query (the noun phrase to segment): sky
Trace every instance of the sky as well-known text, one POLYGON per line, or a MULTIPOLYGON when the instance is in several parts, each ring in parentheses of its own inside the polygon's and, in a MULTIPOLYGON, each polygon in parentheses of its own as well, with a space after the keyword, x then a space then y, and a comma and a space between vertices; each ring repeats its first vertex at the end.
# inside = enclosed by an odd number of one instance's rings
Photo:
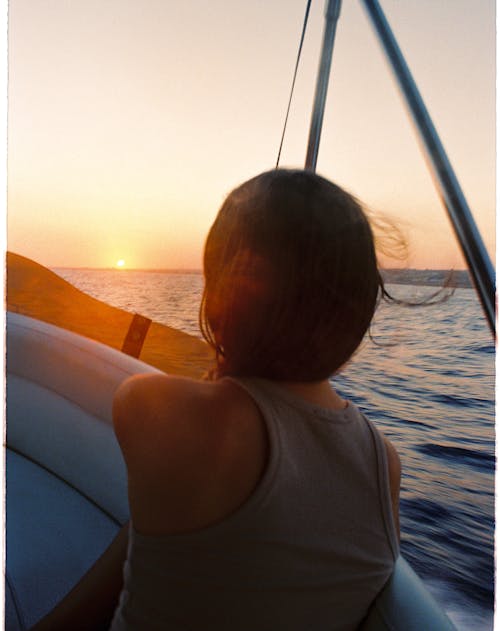
MULTIPOLYGON (((201 268, 204 238, 225 196, 240 182, 275 165, 306 4, 305 0, 190 0, 182 3, 165 0, 10 0, 9 9, 8 54, 8 249, 50 267, 113 267, 121 258, 125 268, 201 268)), ((384 266, 462 269, 466 268, 388 65, 360 1, 344 0, 337 31, 317 171, 347 189, 375 212, 391 218, 400 228, 409 243, 406 260, 383 260, 384 266)), ((382 0, 381 4, 394 31, 464 191, 491 256, 495 253, 495 0, 382 0)), ((303 167, 323 29, 324 1, 314 0, 311 12, 280 165, 284 167, 303 167)))

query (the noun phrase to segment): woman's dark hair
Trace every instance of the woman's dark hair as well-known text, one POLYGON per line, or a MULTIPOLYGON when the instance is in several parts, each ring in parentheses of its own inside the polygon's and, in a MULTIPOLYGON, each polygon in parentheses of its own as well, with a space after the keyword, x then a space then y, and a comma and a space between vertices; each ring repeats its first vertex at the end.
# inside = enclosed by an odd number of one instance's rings
POLYGON ((217 357, 217 375, 252 376, 276 380, 312 382, 328 378, 344 365, 357 349, 372 319, 382 281, 378 271, 372 231, 360 204, 349 194, 328 180, 309 171, 280 169, 263 173, 239 186, 225 200, 207 237, 204 256, 205 289, 200 310, 200 326, 205 339, 215 348, 217 357))

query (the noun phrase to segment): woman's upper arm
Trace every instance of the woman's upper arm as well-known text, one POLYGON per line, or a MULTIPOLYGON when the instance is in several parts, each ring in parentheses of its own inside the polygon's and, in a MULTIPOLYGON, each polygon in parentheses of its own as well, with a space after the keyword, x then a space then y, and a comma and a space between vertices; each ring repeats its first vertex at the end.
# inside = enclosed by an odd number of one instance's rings
POLYGON ((140 449, 142 439, 148 440, 154 420, 158 417, 157 411, 160 407, 160 401, 164 396, 165 384, 173 379, 161 374, 139 374, 130 377, 120 384, 114 395, 112 411, 114 430, 126 460, 127 456, 140 449))
POLYGON ((206 385, 182 378, 159 375, 140 375, 125 381, 116 391, 113 407, 113 417, 115 432, 127 466, 129 503, 134 527, 144 534, 170 534, 189 530, 202 525, 204 515, 200 515, 201 509, 208 505, 214 473, 221 467, 221 442, 211 420, 211 404, 207 398, 206 385))
POLYGON ((117 389, 113 398, 112 415, 115 434, 123 450, 123 442, 127 443, 126 439, 130 428, 130 423, 134 416, 134 408, 137 406, 133 399, 137 399, 136 389, 137 381, 137 375, 124 380, 117 389))

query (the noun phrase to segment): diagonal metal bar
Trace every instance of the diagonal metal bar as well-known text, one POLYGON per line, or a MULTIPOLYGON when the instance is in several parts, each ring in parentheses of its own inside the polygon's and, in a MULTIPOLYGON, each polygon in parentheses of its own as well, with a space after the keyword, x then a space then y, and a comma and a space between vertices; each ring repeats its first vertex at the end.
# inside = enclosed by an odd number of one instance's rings
POLYGON ((306 157, 305 168, 309 170, 315 171, 317 162, 322 125, 327 93, 337 22, 340 14, 341 0, 327 0, 321 57, 318 71, 314 101, 313 109, 311 119, 308 144, 306 157))
POLYGON ((424 151, 439 194, 448 213, 470 271, 487 319, 493 334, 495 337, 495 272, 469 207, 441 142, 413 78, 385 16, 377 0, 362 0, 389 60, 423 144, 424 151))

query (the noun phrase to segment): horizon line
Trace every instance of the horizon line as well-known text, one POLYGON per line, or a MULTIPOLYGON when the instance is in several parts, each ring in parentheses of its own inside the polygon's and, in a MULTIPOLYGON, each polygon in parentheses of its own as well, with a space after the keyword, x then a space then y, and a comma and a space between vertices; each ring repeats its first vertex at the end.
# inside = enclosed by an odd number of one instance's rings
POLYGON ((193 268, 153 268, 125 267, 119 268, 114 266, 108 267, 77 266, 59 265, 51 266, 46 266, 52 270, 83 270, 106 271, 112 271, 125 272, 130 271, 153 272, 185 273, 203 273, 203 269, 193 268))
MULTIPOLYGON (((198 273, 202 274, 203 270, 199 268, 175 268, 133 267, 126 267, 118 268, 114 266, 103 267, 60 265, 49 265, 47 269, 76 270, 113 271, 124 272, 130 271, 151 272, 186 273, 198 273)), ((468 268, 457 269, 452 267, 380 267, 379 269, 383 271, 421 271, 458 272, 469 272, 468 268)))

